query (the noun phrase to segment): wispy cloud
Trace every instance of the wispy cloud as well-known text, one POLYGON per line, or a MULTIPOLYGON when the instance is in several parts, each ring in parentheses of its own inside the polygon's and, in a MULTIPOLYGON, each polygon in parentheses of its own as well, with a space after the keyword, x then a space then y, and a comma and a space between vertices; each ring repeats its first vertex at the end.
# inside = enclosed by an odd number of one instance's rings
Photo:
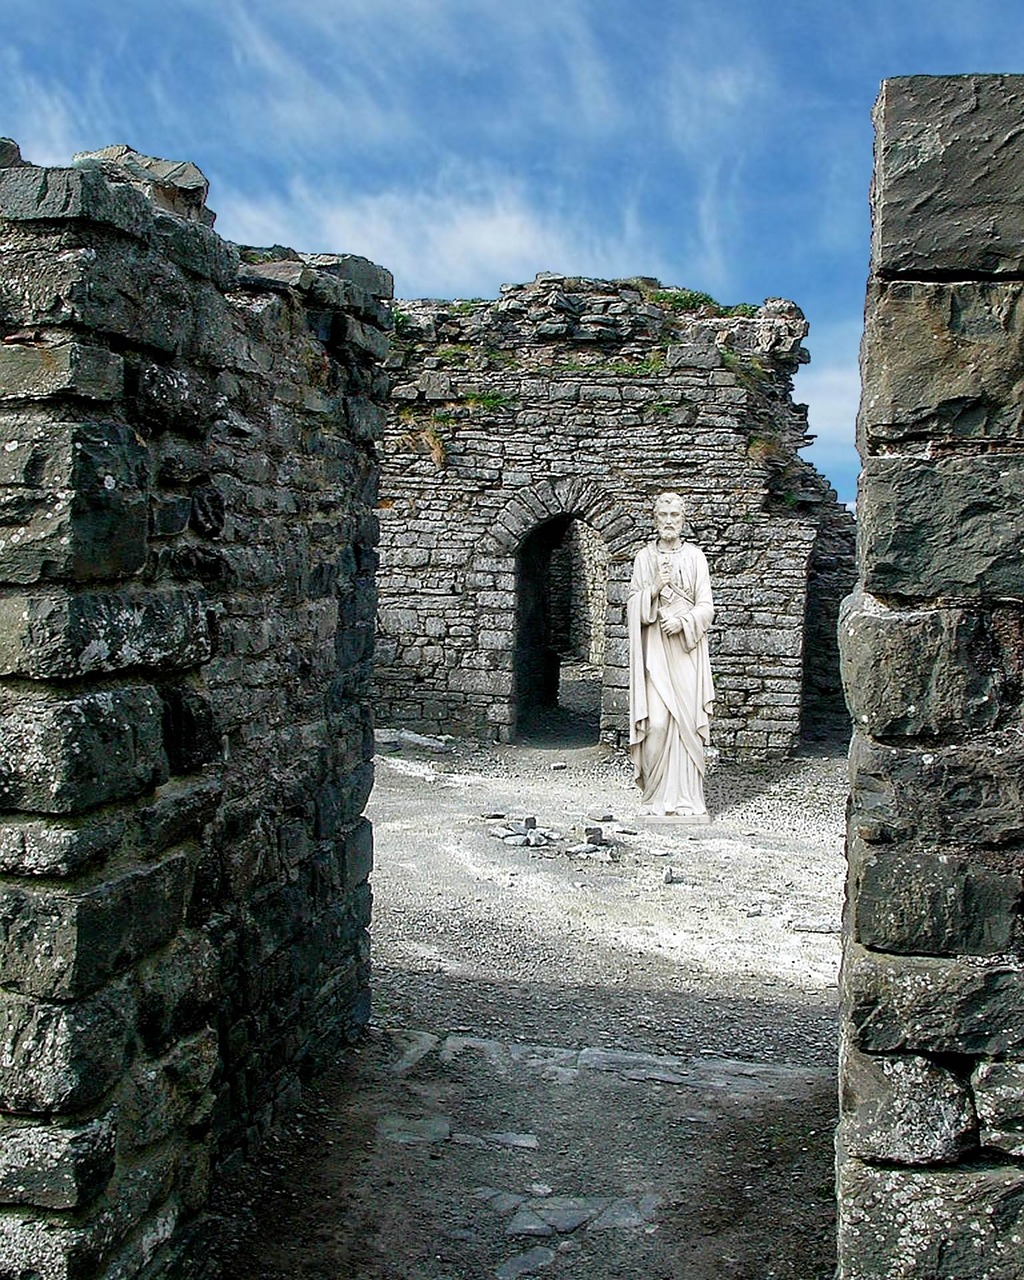
POLYGON ((348 198, 311 188, 304 182, 293 183, 284 199, 256 200, 229 193, 220 197, 218 231, 245 243, 286 243, 301 249, 359 253, 384 264, 395 273, 398 296, 495 296, 500 283, 528 280, 540 269, 603 276, 659 273, 665 265, 653 259, 633 209, 625 203, 612 231, 600 232, 587 217, 587 211, 534 203, 523 183, 480 170, 472 175, 462 171, 431 187, 395 188, 348 198))

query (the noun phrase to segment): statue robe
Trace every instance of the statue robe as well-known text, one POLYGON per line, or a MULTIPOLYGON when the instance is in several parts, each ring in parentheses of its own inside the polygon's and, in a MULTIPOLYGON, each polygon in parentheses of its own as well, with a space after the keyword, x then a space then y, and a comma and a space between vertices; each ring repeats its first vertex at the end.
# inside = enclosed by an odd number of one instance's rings
POLYGON ((714 695, 706 634, 715 614, 707 565, 703 551, 687 542, 675 552, 660 552, 654 542, 643 548, 636 557, 627 608, 630 658, 630 752, 645 811, 657 814, 706 815, 703 787, 705 760, 714 695), (660 559, 672 576, 667 590, 653 591, 660 559), (681 618, 682 629, 674 635, 665 635, 660 626, 661 617, 681 618))

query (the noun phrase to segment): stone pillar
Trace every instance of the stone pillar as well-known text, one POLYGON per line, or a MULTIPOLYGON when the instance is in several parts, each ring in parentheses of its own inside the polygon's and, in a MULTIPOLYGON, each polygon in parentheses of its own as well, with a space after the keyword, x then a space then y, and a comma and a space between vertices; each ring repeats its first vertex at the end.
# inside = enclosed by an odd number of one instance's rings
POLYGON ((362 259, 239 251, 212 233, 196 170, 113 149, 59 170, 38 168, 0 146, 0 399, 0 1205, 0 1274, 62 1280, 156 1276, 190 1242, 215 1164, 252 1151, 271 1124, 295 1104, 302 1074, 333 1054, 367 1017, 370 829, 361 812, 373 778, 369 684, 374 610, 376 451, 382 425, 389 274, 362 259))
POLYGON ((838 1137, 840 1277, 844 1280, 1017 1280, 1024 1272, 1024 941, 1021 925, 1024 848, 1024 733, 1021 722, 1024 663, 1024 201, 1024 76, 905 77, 884 83, 877 106, 872 255, 862 356, 863 392, 858 430, 863 464, 858 511, 859 584, 840 621, 844 685, 856 728, 850 759, 849 873, 842 989, 841 1123, 838 1137))

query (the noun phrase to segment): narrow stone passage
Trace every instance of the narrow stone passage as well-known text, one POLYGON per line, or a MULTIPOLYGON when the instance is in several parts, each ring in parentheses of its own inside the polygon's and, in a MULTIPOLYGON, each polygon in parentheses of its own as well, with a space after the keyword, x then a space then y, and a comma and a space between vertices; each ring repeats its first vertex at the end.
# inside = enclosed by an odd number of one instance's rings
POLYGON ((343 1063, 311 1086, 297 1121, 224 1189, 213 1209, 225 1280, 294 1276, 362 1280, 507 1280, 526 1275, 665 1280, 828 1280, 834 1269, 832 1134, 835 1112, 834 989, 842 857, 843 760, 837 755, 716 772, 708 789, 716 823, 701 835, 642 831, 628 822, 634 795, 621 758, 598 749, 434 747, 399 737, 380 756, 372 811, 377 837, 374 1026, 343 1063), (543 846, 509 844, 491 834, 528 815, 559 838, 543 846), (599 818, 603 844, 570 856, 599 818))

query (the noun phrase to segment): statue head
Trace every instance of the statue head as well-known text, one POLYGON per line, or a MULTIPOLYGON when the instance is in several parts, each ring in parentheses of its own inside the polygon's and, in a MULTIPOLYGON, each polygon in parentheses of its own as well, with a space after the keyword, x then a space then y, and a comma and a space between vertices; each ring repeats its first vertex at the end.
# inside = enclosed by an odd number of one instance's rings
POLYGON ((679 536, 687 519, 685 503, 681 495, 673 491, 661 492, 656 498, 653 507, 654 525, 659 534, 667 533, 679 536))

